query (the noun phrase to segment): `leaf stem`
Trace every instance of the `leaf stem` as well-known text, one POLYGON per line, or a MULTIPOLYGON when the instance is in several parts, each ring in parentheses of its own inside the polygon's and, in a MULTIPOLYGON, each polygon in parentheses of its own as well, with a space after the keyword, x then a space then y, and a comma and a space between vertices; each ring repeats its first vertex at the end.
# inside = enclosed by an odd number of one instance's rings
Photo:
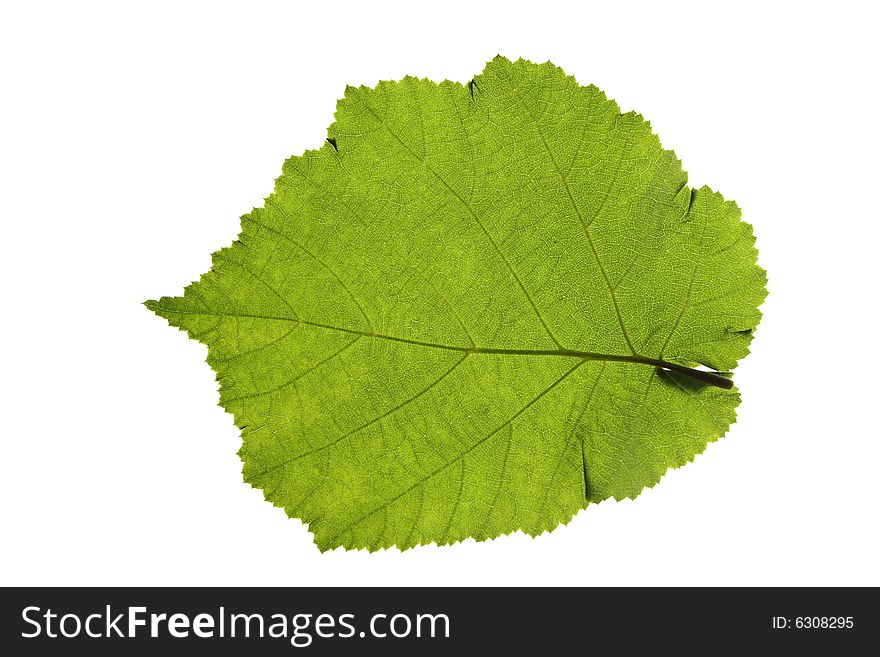
POLYGON ((569 356, 588 360, 637 363, 648 365, 687 376, 705 384, 725 389, 731 389, 733 385, 733 380, 717 372, 700 370, 662 360, 643 356, 637 354, 629 355, 615 355, 564 349, 552 350, 530 350, 510 349, 475 348, 466 350, 475 353, 521 355, 569 356))
POLYGON ((720 373, 713 371, 700 370, 680 365, 663 360, 637 356, 632 357, 623 357, 627 361, 653 365, 661 369, 678 373, 692 378, 706 384, 728 390, 733 388, 733 380, 720 373))
POLYGON ((356 329, 320 323, 293 317, 238 313, 232 315, 215 311, 187 310, 166 307, 155 301, 149 301, 144 304, 158 314, 168 313, 190 315, 203 315, 237 317, 247 317, 270 320, 286 321, 328 330, 424 347, 474 354, 518 355, 529 356, 555 356, 579 358, 583 360, 636 363, 648 365, 687 376, 702 383, 725 389, 732 389, 733 380, 717 372, 698 370, 663 360, 642 356, 637 354, 627 355, 606 354, 561 348, 541 350, 537 349, 528 349, 469 347, 428 342, 356 329))

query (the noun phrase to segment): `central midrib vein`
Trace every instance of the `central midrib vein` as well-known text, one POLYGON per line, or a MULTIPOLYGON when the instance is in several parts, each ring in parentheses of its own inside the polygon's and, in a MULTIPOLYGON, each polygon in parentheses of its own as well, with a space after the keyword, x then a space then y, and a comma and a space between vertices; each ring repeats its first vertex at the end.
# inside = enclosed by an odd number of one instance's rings
POLYGON ((715 372, 699 370, 666 361, 637 354, 625 355, 608 354, 562 348, 554 349, 521 349, 450 345, 410 339, 376 332, 336 326, 292 317, 237 313, 233 314, 208 311, 179 310, 165 307, 153 302, 156 309, 170 313, 227 317, 240 317, 293 322, 299 324, 332 331, 429 348, 453 351, 465 354, 478 354, 524 356, 547 356, 577 358, 582 360, 633 363, 652 366, 679 373, 709 385, 730 390, 733 386, 732 380, 715 372))

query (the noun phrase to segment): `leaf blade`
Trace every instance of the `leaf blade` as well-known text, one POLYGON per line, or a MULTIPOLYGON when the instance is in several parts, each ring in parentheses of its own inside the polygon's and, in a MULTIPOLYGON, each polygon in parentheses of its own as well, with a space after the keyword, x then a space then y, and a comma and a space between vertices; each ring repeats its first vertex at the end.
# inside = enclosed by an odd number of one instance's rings
POLYGON ((635 356, 730 369, 747 352, 767 277, 755 263, 754 237, 735 206, 706 188, 691 191, 680 163, 637 114, 624 114, 595 87, 582 87, 556 67, 502 59, 492 61, 472 86, 413 79, 345 91, 325 147, 288 160, 266 205, 243 217, 239 241, 214 255, 214 267, 180 296, 147 303, 149 308, 209 346, 208 360, 220 379, 221 403, 242 430, 244 478, 292 516, 309 523, 319 548, 377 548, 489 538, 520 529, 532 535, 551 530, 591 502, 635 496, 669 469, 690 461, 734 421, 739 393, 710 387, 683 387, 673 375, 621 358, 635 356))

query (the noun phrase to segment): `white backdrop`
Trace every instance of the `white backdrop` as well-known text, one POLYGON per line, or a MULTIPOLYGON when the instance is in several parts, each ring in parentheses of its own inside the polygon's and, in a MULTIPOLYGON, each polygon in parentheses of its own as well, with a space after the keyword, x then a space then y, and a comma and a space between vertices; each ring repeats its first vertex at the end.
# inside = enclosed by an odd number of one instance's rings
POLYGON ((0 584, 231 584, 235 585, 430 584, 880 584, 878 510, 879 445, 877 336, 878 154, 877 20, 868 3, 732 3, 726 8, 707 3, 454 3, 423 4, 252 2, 4 3, 0 15, 0 181, 2 316, 2 440, 0 584), (682 159, 695 187, 706 183, 737 200, 756 232, 770 291, 751 354, 735 372, 744 399, 729 435, 636 500, 592 506, 552 534, 400 551, 319 553, 306 529, 241 482, 238 431, 221 408, 205 349, 139 305, 146 299, 175 294, 210 266, 210 254, 237 236, 240 215, 263 203, 285 158, 321 144, 343 87, 412 75, 467 81, 495 54, 552 62, 649 119, 664 143, 682 159))

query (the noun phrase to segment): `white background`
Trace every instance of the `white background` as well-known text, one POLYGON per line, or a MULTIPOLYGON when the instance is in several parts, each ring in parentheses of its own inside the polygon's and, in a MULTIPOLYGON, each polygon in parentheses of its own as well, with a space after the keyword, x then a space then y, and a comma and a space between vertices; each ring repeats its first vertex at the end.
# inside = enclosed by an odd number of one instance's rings
POLYGON ((627 3, 479 2, 392 5, 282 2, 153 2, 4 3, 0 15, 0 126, 2 476, 0 480, 0 583, 146 585, 519 584, 880 585, 878 511, 880 378, 877 317, 880 121, 876 19, 867 3, 730 3, 627 3), (306 529, 241 482, 237 429, 221 409, 205 349, 139 305, 146 299, 175 294, 210 267, 209 254, 237 236, 240 215, 263 203, 285 158, 321 144, 343 87, 412 75, 467 81, 495 54, 551 61, 649 119, 661 138, 682 159, 695 187, 707 183, 739 202, 758 237, 761 264, 768 270, 770 294, 751 354, 735 372, 743 397, 738 422, 724 439, 634 501, 594 505, 551 534, 409 551, 319 553, 306 529))

